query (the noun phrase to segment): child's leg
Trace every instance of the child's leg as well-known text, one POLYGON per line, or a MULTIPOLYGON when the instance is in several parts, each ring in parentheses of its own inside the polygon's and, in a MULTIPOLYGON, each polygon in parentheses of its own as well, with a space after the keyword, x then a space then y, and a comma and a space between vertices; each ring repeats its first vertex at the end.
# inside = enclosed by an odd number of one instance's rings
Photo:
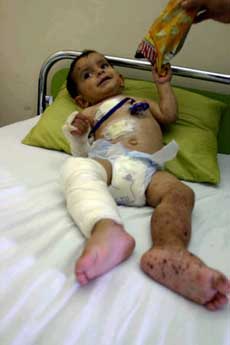
POLYGON ((84 235, 89 238, 84 249, 83 253, 76 263, 76 273, 79 283, 83 285, 114 267, 131 255, 135 244, 134 240, 125 230, 123 226, 115 203, 108 190, 107 184, 111 182, 112 170, 110 162, 105 160, 100 160, 96 161, 88 158, 69 158, 66 163, 63 170, 63 178, 68 211, 84 235))
POLYGON ((218 309, 228 302, 226 294, 230 291, 230 284, 226 277, 221 273, 208 267, 197 257, 190 253, 187 249, 191 232, 191 216, 194 203, 194 195, 191 189, 170 174, 161 171, 155 174, 147 190, 147 201, 149 205, 155 208, 151 221, 151 229, 153 242, 153 246, 148 252, 143 255, 141 262, 141 266, 144 271, 155 280, 187 298, 204 305, 211 310, 218 309))

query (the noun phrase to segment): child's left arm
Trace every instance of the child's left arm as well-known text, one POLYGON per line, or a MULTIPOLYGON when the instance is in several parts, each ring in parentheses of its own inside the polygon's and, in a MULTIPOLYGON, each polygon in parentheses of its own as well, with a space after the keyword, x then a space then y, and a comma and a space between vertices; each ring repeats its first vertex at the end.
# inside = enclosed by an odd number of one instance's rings
POLYGON ((149 100, 148 101, 151 111, 153 115, 160 124, 167 124, 174 123, 177 118, 177 101, 170 83, 172 76, 170 65, 166 70, 165 76, 159 76, 154 67, 152 67, 152 73, 153 79, 156 84, 157 89, 159 97, 159 104, 153 101, 149 100))

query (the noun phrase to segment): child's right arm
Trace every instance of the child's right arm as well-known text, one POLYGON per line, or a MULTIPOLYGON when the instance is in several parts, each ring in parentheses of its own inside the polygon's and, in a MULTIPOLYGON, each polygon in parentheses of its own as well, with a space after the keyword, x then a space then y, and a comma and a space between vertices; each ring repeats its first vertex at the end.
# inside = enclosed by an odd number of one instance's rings
POLYGON ((177 101, 170 83, 172 75, 170 64, 165 71, 166 72, 165 76, 160 76, 156 71, 155 67, 152 67, 152 74, 154 82, 155 82, 158 93, 159 98, 159 102, 157 103, 153 101, 148 101, 153 115, 160 124, 170 124, 175 122, 177 118, 177 101))
POLYGON ((82 113, 75 111, 68 117, 62 129, 65 137, 67 140, 70 146, 72 156, 76 156, 87 157, 88 155, 89 150, 90 146, 88 138, 88 134, 89 134, 91 128, 89 118, 82 113))

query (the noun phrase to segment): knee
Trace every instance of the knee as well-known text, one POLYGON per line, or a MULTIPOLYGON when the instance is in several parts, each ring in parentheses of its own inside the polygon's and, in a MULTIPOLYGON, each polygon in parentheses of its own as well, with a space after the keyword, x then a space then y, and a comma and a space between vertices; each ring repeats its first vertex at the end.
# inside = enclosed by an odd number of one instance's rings
POLYGON ((186 199, 187 205, 191 208, 193 208, 195 203, 195 194, 193 190, 188 186, 182 183, 181 183, 183 187, 181 188, 183 189, 182 192, 184 196, 185 201, 186 199))
POLYGON ((178 205, 178 207, 185 207, 191 209, 193 209, 195 201, 195 194, 193 190, 190 187, 179 181, 178 182, 172 185, 168 193, 168 197, 173 204, 178 205))
POLYGON ((104 168, 101 164, 94 160, 90 158, 75 157, 71 157, 66 160, 66 161, 63 166, 63 168, 61 174, 63 181, 66 182, 70 180, 78 178, 82 178, 82 177, 87 181, 98 179, 103 181, 107 181, 107 176, 106 172, 104 168))

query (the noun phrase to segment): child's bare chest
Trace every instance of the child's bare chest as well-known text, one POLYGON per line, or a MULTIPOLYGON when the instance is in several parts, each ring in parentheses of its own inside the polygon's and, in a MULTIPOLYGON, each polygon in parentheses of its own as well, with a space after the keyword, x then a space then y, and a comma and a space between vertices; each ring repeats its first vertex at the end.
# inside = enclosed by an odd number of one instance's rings
POLYGON ((129 149, 152 153, 161 148, 162 144, 162 135, 161 130, 159 125, 152 115, 151 110, 147 110, 142 113, 134 115, 130 114, 130 107, 128 104, 126 104, 115 112, 107 119, 102 123, 100 127, 96 130, 95 135, 95 139, 103 138, 110 141, 114 143, 119 142, 129 149))
POLYGON ((162 147, 162 135, 160 127, 149 108, 146 108, 136 113, 132 111, 132 107, 139 104, 140 100, 134 99, 126 100, 122 97, 119 97, 91 107, 87 109, 87 115, 90 119, 93 125, 92 132, 95 140, 103 138, 114 143, 120 142, 126 147, 132 150, 137 150, 145 152, 152 153, 162 147))

